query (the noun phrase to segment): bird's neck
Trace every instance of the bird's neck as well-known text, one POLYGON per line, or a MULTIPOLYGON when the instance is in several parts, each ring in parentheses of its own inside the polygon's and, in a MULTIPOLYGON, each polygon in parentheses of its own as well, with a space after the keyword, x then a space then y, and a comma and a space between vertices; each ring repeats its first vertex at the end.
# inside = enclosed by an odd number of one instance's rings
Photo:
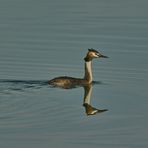
POLYGON ((85 61, 85 72, 84 79, 90 84, 91 83, 93 79, 92 72, 92 61, 85 61))

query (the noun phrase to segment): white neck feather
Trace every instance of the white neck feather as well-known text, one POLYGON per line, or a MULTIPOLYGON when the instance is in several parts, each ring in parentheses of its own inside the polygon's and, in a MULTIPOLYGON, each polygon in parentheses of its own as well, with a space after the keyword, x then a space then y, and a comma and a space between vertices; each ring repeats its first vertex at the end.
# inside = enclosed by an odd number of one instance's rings
POLYGON ((85 74, 84 79, 85 79, 90 83, 91 83, 93 79, 92 72, 92 62, 90 60, 89 62, 85 62, 85 74))

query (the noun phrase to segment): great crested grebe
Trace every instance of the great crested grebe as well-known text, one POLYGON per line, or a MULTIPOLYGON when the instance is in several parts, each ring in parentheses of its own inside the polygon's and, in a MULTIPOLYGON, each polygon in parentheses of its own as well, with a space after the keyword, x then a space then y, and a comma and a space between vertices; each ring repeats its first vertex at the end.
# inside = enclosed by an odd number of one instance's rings
POLYGON ((93 80, 92 71, 92 60, 95 58, 108 58, 108 57, 103 55, 99 52, 97 50, 90 48, 92 49, 88 49, 88 51, 85 58, 84 57, 85 63, 85 71, 84 78, 76 78, 64 76, 60 77, 57 77, 48 81, 48 84, 55 86, 63 87, 64 88, 68 88, 73 87, 77 85, 84 85, 91 84, 93 80))

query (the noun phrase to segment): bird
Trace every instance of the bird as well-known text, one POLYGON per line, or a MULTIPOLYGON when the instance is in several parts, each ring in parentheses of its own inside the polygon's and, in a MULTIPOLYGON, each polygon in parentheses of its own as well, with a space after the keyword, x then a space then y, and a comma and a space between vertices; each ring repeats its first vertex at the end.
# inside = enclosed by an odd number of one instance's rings
POLYGON ((82 86, 90 84, 93 82, 92 65, 92 60, 98 58, 107 58, 109 57, 102 54, 98 51, 92 48, 90 48, 87 53, 84 59, 85 63, 84 64, 84 77, 82 78, 77 78, 66 76, 64 76, 56 77, 48 81, 48 84, 56 87, 69 88, 71 88, 77 86, 82 86))

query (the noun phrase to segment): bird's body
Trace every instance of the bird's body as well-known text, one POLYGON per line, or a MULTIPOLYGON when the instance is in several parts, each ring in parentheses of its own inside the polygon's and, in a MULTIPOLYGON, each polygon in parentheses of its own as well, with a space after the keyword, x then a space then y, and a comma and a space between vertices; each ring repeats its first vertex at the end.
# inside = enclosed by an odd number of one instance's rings
POLYGON ((85 58, 84 57, 85 62, 85 66, 84 64, 85 70, 84 68, 85 72, 84 77, 82 78, 75 78, 66 76, 58 77, 55 78, 48 81, 49 84, 55 86, 66 88, 74 87, 75 86, 80 85, 84 85, 91 84, 93 80, 92 69, 92 60, 93 58, 97 58, 102 57, 106 58, 108 57, 101 54, 97 51, 93 49, 88 49, 88 52, 85 58))

